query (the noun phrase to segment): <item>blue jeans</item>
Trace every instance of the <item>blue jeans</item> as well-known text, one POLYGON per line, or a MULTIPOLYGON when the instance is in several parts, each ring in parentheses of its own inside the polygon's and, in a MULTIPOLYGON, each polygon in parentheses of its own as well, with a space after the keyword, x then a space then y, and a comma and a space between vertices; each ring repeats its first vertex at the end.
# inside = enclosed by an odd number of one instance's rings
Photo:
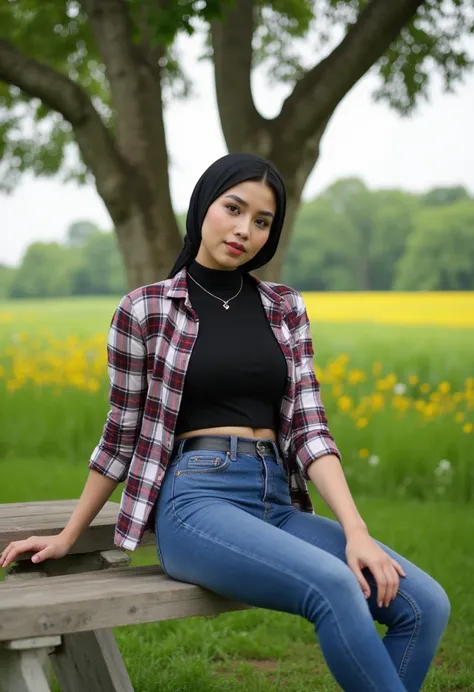
POLYGON ((275 454, 236 454, 237 437, 231 436, 231 452, 207 450, 182 452, 182 442, 171 459, 158 498, 156 517, 156 535, 159 560, 166 574, 174 579, 199 585, 209 590, 246 604, 300 615, 313 623, 327 666, 342 689, 351 692, 413 692, 420 690, 449 619, 450 605, 444 589, 425 572, 378 541, 384 550, 401 564, 408 576, 400 579, 400 591, 387 608, 377 606, 375 581, 367 568, 364 573, 371 587, 371 596, 367 600, 345 558, 345 535, 339 523, 321 516, 301 512, 290 503, 287 476, 276 445, 272 443, 275 454), (374 620, 389 627, 383 639, 378 634, 374 620))

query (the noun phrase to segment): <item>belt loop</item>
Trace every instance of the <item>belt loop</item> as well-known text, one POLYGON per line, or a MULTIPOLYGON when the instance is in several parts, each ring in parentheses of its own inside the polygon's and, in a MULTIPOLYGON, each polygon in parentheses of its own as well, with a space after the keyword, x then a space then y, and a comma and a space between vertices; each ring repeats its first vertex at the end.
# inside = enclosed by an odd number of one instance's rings
POLYGON ((280 455, 279 454, 278 445, 272 439, 271 441, 271 445, 276 459, 278 459, 280 455))
POLYGON ((231 435, 230 438, 230 457, 231 461, 235 462, 237 459, 237 451, 238 437, 236 436, 231 435))
POLYGON ((183 449, 185 444, 186 444, 186 438, 183 438, 183 439, 179 441, 179 443, 177 451, 177 456, 179 456, 184 453, 183 449))

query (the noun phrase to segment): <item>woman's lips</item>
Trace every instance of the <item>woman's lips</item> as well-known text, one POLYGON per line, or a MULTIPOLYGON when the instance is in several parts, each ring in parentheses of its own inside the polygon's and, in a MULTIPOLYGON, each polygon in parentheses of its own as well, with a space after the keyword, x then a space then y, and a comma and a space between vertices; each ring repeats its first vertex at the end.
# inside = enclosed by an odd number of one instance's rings
POLYGON ((225 243, 227 247, 232 254, 236 256, 240 256, 244 251, 244 250, 234 246, 228 243, 225 243))

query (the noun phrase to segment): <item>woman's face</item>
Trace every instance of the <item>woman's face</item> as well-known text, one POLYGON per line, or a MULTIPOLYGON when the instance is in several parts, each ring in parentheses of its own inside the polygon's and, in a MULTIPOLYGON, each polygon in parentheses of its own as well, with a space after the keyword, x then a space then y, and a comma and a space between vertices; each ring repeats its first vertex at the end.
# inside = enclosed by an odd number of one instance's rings
POLYGON ((209 207, 202 226, 202 240, 196 259, 202 265, 212 269, 233 270, 251 260, 259 251, 267 241, 276 211, 276 203, 273 191, 266 183, 258 181, 246 181, 227 190, 209 207))

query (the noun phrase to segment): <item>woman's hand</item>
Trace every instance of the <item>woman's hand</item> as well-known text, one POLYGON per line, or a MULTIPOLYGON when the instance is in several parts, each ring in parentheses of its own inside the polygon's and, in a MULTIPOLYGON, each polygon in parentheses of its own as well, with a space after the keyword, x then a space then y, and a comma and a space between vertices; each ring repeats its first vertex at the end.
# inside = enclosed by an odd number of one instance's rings
POLYGON ((400 575, 406 578, 406 574, 400 564, 389 556, 370 536, 365 530, 360 530, 347 535, 346 553, 347 563, 356 576, 366 598, 370 596, 370 587, 362 573, 363 568, 368 568, 372 574, 376 582, 378 590, 377 597, 377 603, 379 607, 384 606, 388 607, 391 601, 395 598, 399 588, 400 575))
POLYGON ((32 536, 27 539, 11 542, 5 549, 0 557, 0 567, 5 568, 15 560, 16 560, 18 555, 27 552, 35 552, 31 559, 36 564, 48 559, 57 559, 66 555, 71 547, 71 543, 60 534, 49 536, 32 536))

